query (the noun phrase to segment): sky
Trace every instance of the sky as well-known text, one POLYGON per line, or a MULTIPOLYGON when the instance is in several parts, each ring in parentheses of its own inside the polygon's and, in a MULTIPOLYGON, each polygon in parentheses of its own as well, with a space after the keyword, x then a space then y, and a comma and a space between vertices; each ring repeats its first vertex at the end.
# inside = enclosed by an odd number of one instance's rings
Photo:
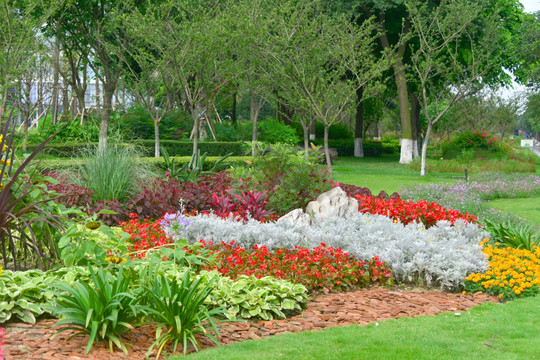
POLYGON ((538 0, 521 0, 519 1, 523 4, 525 12, 535 12, 539 10, 540 10, 540 1, 538 0))

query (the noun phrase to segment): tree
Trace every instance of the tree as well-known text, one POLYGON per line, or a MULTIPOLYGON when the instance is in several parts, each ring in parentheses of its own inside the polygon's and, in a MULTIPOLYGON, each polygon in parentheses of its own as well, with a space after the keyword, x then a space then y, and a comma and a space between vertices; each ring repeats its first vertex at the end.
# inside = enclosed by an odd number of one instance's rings
POLYGON ((374 39, 374 25, 367 21, 359 26, 352 23, 342 16, 331 17, 325 12, 322 1, 304 1, 297 3, 285 3, 275 7, 272 16, 275 20, 257 50, 265 57, 265 68, 271 75, 282 99, 305 114, 311 113, 316 119, 324 124, 324 148, 327 165, 331 166, 328 144, 328 131, 331 125, 340 122, 345 115, 352 110, 353 100, 357 90, 379 76, 385 68, 387 63, 383 58, 376 59, 373 49, 374 39))
POLYGON ((488 1, 451 0, 443 0, 440 5, 434 8, 418 1, 412 1, 407 4, 414 30, 418 34, 419 42, 418 48, 412 55, 412 68, 421 92, 421 107, 427 121, 427 127, 422 147, 421 176, 425 175, 426 154, 430 135, 433 127, 453 105, 465 97, 475 93, 484 86, 491 73, 499 71, 507 59, 505 50, 507 40, 499 30, 501 20, 499 12, 486 14, 485 10, 490 8, 488 1), (431 113, 428 109, 433 102, 435 111, 431 113))
MULTIPOLYGON (((102 149, 106 147, 109 121, 112 110, 112 98, 117 87, 120 74, 122 69, 119 63, 119 54, 110 51, 112 42, 115 48, 123 49, 127 48, 127 40, 124 30, 124 17, 135 9, 143 8, 144 4, 141 0, 130 1, 104 0, 76 0, 67 2, 59 0, 56 3, 57 9, 48 21, 44 31, 51 36, 58 36, 62 41, 63 51, 73 54, 73 60, 80 61, 82 66, 89 65, 101 83, 102 95, 99 143, 98 148, 102 149), (118 41, 123 47, 116 46, 118 41)), ((75 62, 73 68, 80 68, 75 62)), ((76 73, 72 70, 72 76, 76 73)))
MULTIPOLYGON (((0 1, 0 119, 2 119, 6 110, 8 99, 8 91, 16 84, 32 65, 31 61, 27 61, 33 54, 37 46, 36 38, 39 30, 46 21, 51 10, 39 14, 39 16, 30 16, 38 3, 30 0, 17 2, 6 0, 0 1)), ((50 9, 55 9, 52 5, 50 9)))
POLYGON ((227 6, 223 2, 216 0, 203 0, 195 2, 188 2, 182 3, 171 1, 155 4, 148 8, 144 14, 135 9, 140 23, 145 31, 138 31, 139 35, 145 38, 145 42, 158 61, 158 68, 170 89, 178 89, 178 100, 191 115, 194 121, 192 134, 193 140, 193 153, 197 155, 199 132, 204 126, 205 115, 213 105, 216 97, 230 82, 236 76, 229 71, 232 67, 233 61, 230 51, 232 39, 228 36, 229 24, 226 18, 220 16, 221 7, 227 6))

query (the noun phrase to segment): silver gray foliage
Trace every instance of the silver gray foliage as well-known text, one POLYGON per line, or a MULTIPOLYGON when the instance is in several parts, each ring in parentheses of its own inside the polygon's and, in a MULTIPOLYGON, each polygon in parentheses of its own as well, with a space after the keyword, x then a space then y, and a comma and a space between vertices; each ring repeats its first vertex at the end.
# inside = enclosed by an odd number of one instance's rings
POLYGON ((312 226, 298 225, 291 222, 269 223, 261 223, 255 220, 250 220, 244 223, 229 219, 221 219, 213 215, 201 215, 190 218, 190 225, 183 230, 184 237, 191 243, 202 239, 216 243, 234 241, 238 245, 245 248, 251 248, 255 245, 266 246, 270 250, 281 248, 294 248, 294 246, 313 248, 323 243, 336 248, 340 248, 360 259, 369 260, 378 255, 392 270, 397 281, 434 286, 450 289, 458 289, 467 275, 474 272, 484 272, 487 268, 487 259, 479 243, 490 235, 474 224, 467 224, 459 219, 453 227, 447 221, 441 221, 428 229, 417 223, 405 225, 383 216, 359 213, 347 219, 336 217, 313 221, 312 226))

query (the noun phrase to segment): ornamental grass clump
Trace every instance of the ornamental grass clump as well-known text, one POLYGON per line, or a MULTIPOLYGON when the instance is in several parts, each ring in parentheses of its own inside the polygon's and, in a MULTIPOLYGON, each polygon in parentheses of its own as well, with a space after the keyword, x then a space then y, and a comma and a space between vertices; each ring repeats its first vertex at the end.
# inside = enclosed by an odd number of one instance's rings
MULTIPOLYGON (((470 292, 482 291, 497 296, 503 300, 509 300, 521 297, 534 296, 540 291, 540 247, 535 247, 530 250, 507 247, 500 247, 500 242, 493 245, 488 245, 484 247, 484 252, 489 258, 489 267, 486 272, 482 272, 469 274, 465 281, 465 291, 470 292)), ((482 244, 487 243, 489 239, 485 239, 482 244)))
POLYGON ((75 184, 91 190, 94 201, 106 200, 110 200, 114 199, 123 202, 129 200, 137 191, 137 186, 141 181, 150 171, 137 162, 138 153, 133 147, 109 145, 106 149, 89 149, 83 153, 83 161, 78 169, 78 175, 73 180, 75 184))

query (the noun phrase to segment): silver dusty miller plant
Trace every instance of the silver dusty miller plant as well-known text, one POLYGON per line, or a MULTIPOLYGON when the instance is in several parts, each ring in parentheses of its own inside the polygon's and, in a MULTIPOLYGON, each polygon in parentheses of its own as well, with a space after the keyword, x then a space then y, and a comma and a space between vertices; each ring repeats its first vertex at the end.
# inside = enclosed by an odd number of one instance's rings
POLYGON ((479 243, 490 235, 474 224, 468 224, 458 219, 453 227, 447 221, 441 221, 428 229, 417 223, 405 225, 383 216, 359 213, 347 219, 335 217, 314 221, 312 225, 299 225, 291 222, 263 223, 253 220, 244 223, 229 219, 221 219, 213 215, 192 216, 190 224, 185 230, 183 235, 191 243, 202 239, 216 243, 233 241, 244 248, 251 248, 256 244, 265 246, 272 250, 297 246, 312 248, 324 243, 330 246, 342 249, 360 259, 368 260, 377 255, 389 265, 398 281, 417 283, 451 289, 459 288, 467 274, 484 271, 487 267, 487 260, 479 243))

